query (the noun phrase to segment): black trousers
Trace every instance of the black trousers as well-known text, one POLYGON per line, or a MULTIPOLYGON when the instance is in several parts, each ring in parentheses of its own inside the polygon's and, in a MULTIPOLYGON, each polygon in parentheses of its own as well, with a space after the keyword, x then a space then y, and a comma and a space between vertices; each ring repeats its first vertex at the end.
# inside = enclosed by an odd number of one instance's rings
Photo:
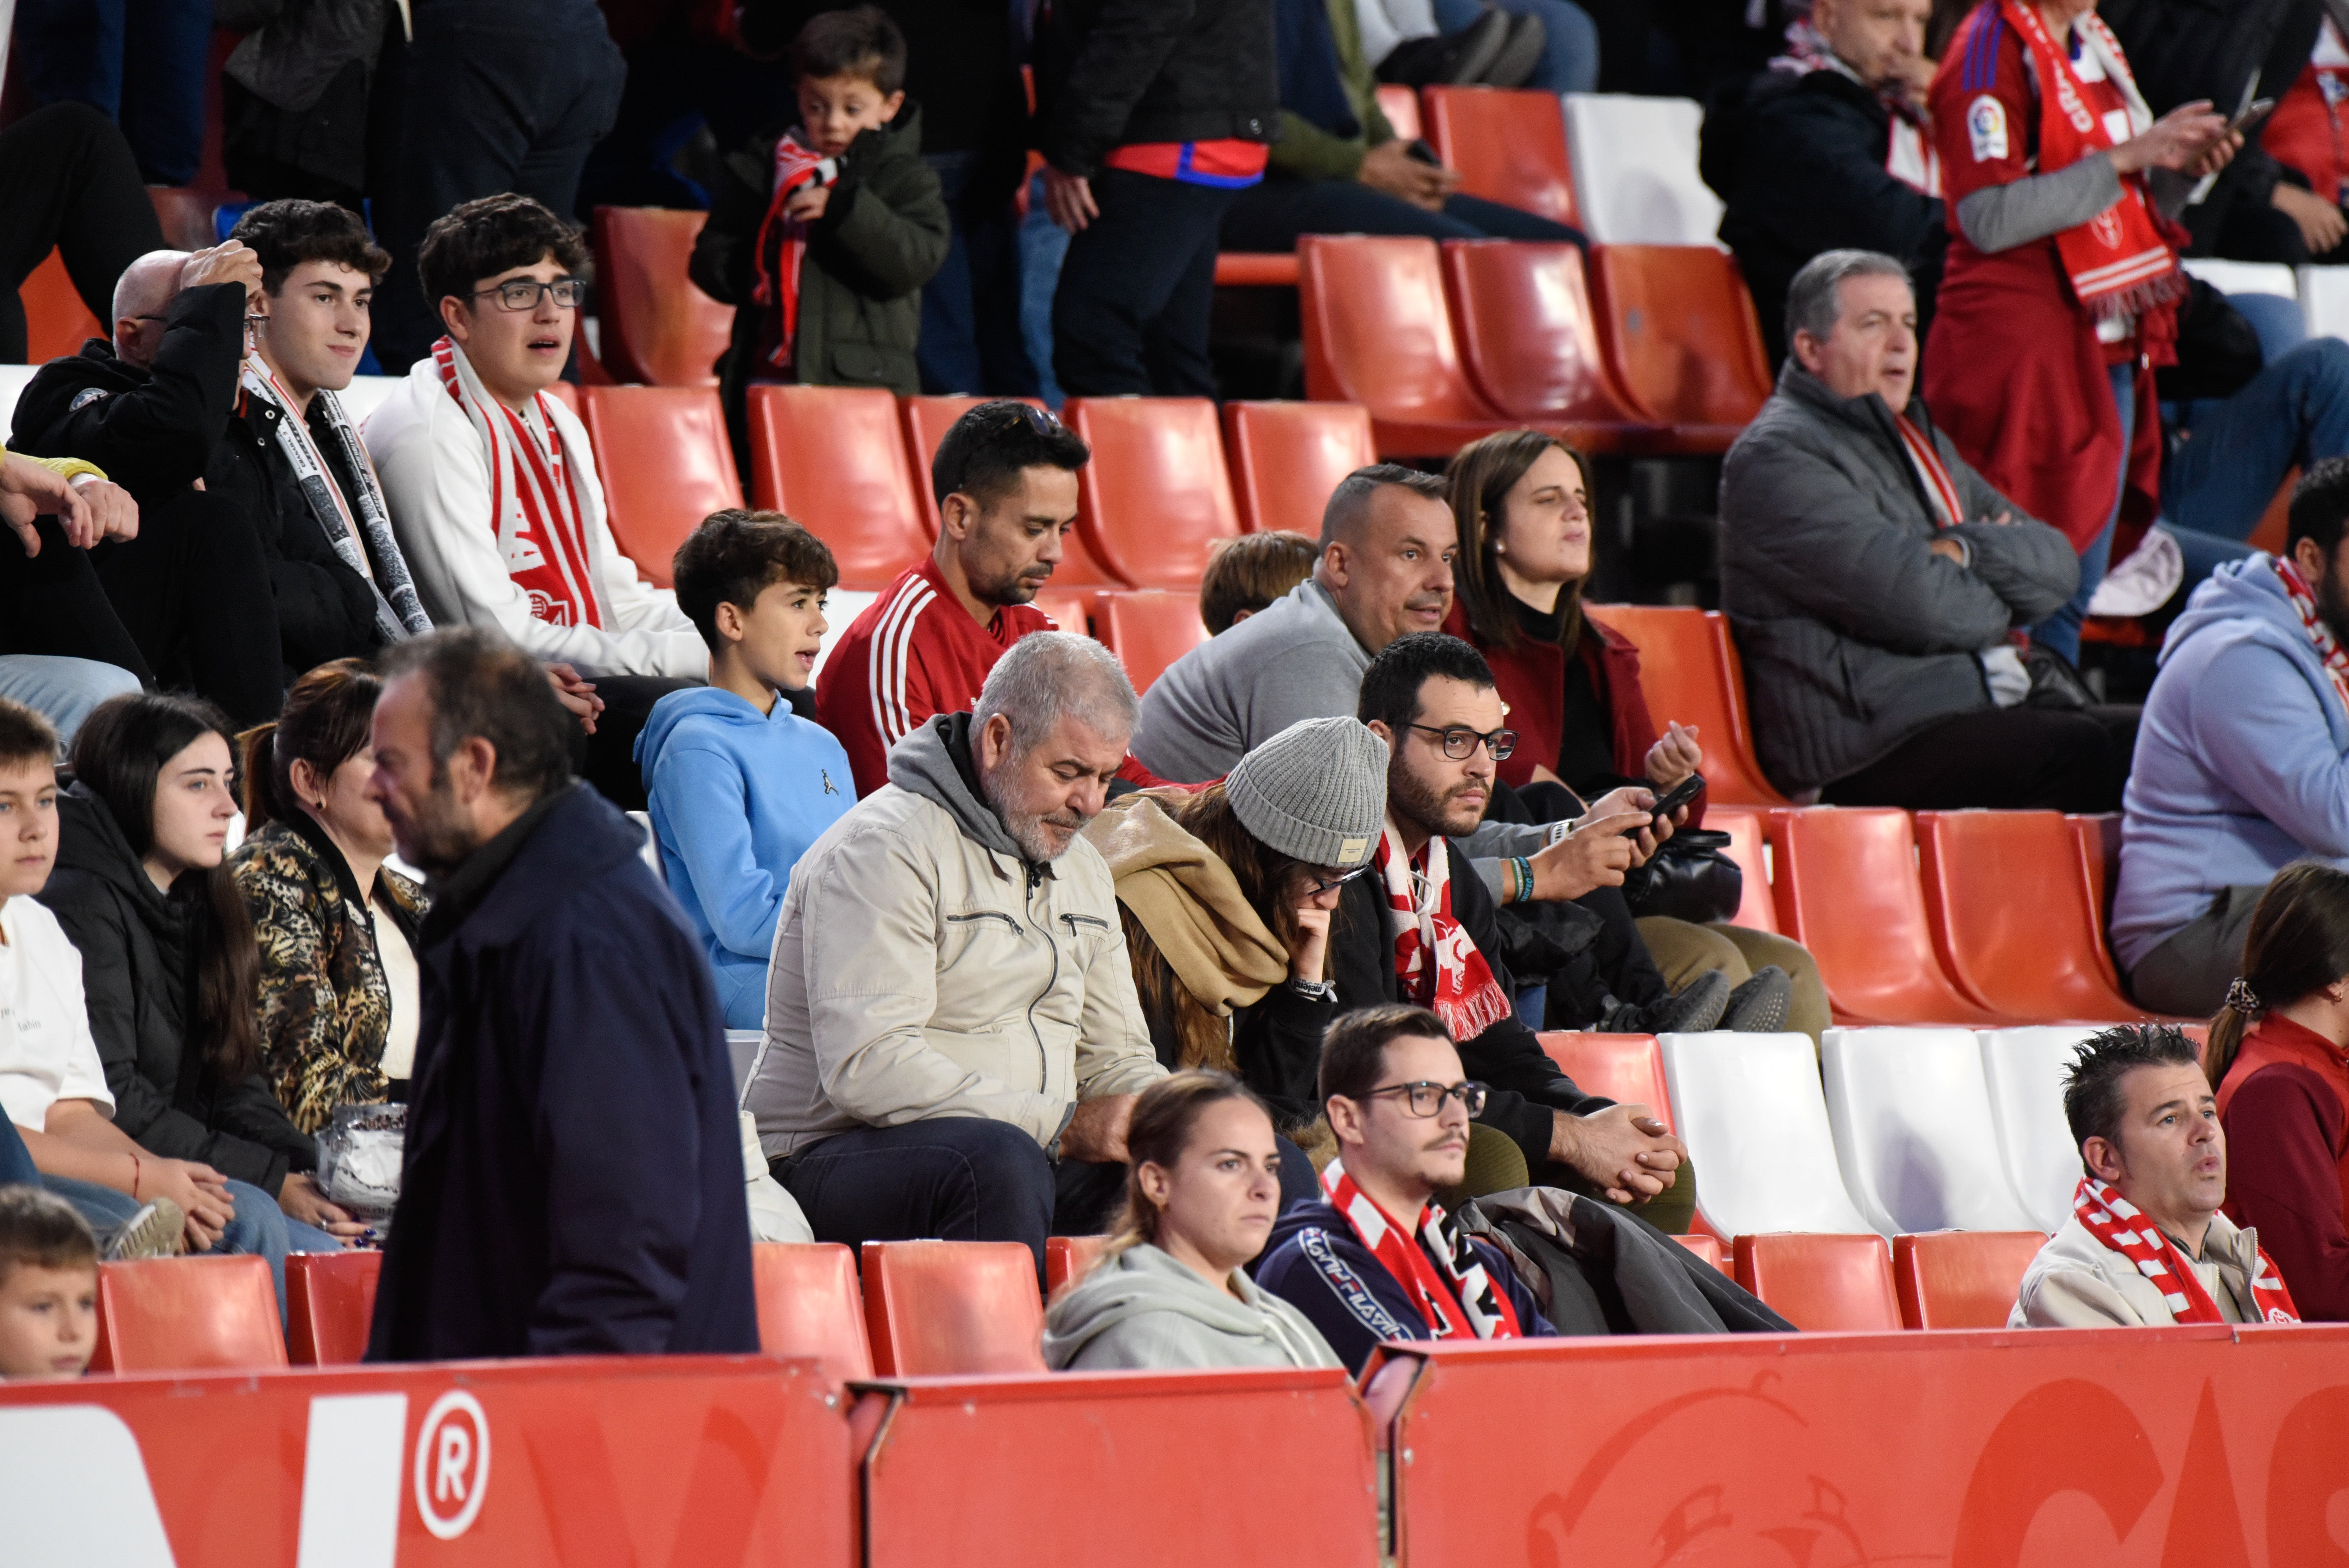
POLYGON ((282 705, 285 676, 272 579, 252 521, 242 510, 216 494, 189 490, 159 506, 142 508, 137 539, 101 544, 90 552, 90 563, 115 613, 160 686, 188 687, 222 707, 240 727, 274 719, 282 705))
POLYGON ((705 685, 704 680, 651 676, 598 676, 594 679, 595 693, 605 703, 593 735, 582 735, 573 759, 578 775, 622 810, 645 810, 647 796, 633 750, 656 702, 672 692, 705 685))
POLYGON ((15 531, 0 528, 0 655, 46 655, 94 660, 126 669, 150 686, 154 677, 143 652, 118 615, 87 552, 70 546, 55 517, 42 517, 36 521, 41 546, 37 555, 27 556, 15 531))
POLYGON ((166 243, 129 143, 106 114, 83 103, 59 103, 35 111, 0 132, 0 209, 8 218, 0 227, 0 362, 23 363, 27 350, 27 325, 16 290, 54 248, 58 249, 79 297, 100 322, 110 319, 112 291, 121 273, 137 257, 166 243))
POLYGON ((1213 397, 1216 386, 1207 349, 1219 232, 1234 191, 1104 168, 1090 182, 1101 215, 1071 238, 1053 300, 1054 371, 1069 396, 1149 395, 1213 397))
POLYGON ((2116 707, 2083 709, 1988 708, 1948 717, 1909 739, 1876 763, 1825 787, 1824 803, 1855 806, 1895 806, 1911 810, 2031 809, 2096 813, 2117 810, 2133 748, 2139 709, 2116 707))

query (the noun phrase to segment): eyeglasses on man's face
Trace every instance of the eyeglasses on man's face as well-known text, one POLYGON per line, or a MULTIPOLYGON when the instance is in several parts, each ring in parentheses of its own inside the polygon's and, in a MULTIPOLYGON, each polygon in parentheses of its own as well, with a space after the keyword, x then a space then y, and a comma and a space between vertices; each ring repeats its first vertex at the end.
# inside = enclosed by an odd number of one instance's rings
POLYGON ((1386 1097, 1398 1097, 1413 1116, 1424 1119, 1437 1116, 1445 1099, 1457 1099, 1471 1119, 1480 1115, 1487 1098, 1485 1087, 1467 1080, 1447 1087, 1426 1079, 1408 1083, 1386 1086, 1369 1091, 1362 1097, 1365 1100, 1386 1097))
POLYGON ((1505 760, 1514 752, 1518 737, 1514 729, 1503 728, 1488 733, 1481 733, 1462 726, 1438 727, 1414 723, 1407 727, 1439 738, 1444 755, 1452 761, 1467 760, 1480 743, 1486 748, 1495 761, 1505 760))
POLYGON ((585 302, 588 285, 584 279, 562 278, 547 282, 527 278, 510 279, 492 289, 475 291, 471 297, 494 296, 502 310, 516 313, 535 311, 543 296, 551 296, 558 307, 574 310, 585 302))

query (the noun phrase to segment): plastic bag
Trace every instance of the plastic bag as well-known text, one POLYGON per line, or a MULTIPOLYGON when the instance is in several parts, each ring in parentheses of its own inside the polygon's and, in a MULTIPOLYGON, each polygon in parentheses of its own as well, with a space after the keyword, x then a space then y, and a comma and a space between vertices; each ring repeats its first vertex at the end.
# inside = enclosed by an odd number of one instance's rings
POLYGON ((406 1107, 401 1102, 339 1106, 318 1136, 319 1163, 317 1181, 326 1198, 360 1221, 382 1230, 387 1224, 398 1194, 404 1150, 406 1107))

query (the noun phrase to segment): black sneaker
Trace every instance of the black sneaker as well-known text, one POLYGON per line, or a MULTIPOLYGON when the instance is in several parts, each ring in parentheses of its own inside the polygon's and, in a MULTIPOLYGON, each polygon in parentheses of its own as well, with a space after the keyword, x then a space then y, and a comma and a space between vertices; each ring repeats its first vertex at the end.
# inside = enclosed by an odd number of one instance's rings
POLYGON ((1773 965, 1755 970, 1751 978, 1730 993, 1719 1027, 1736 1032, 1775 1033, 1784 1029, 1791 1001, 1791 980, 1785 971, 1773 965))
POLYGON ((1510 89, 1522 88, 1542 64, 1547 44, 1546 29, 1539 17, 1529 15, 1514 15, 1506 40, 1494 61, 1486 69, 1482 79, 1485 85, 1510 89))
POLYGON ((1464 85, 1482 82, 1508 41, 1513 18, 1495 7, 1488 7, 1466 28, 1445 38, 1454 51, 1435 74, 1438 85, 1464 85))
POLYGON ((1608 1009, 1598 1026, 1598 1032, 1636 1034, 1702 1033, 1718 1027, 1732 992, 1727 977, 1716 970, 1700 975, 1682 990, 1641 1006, 1619 1003, 1608 1009))

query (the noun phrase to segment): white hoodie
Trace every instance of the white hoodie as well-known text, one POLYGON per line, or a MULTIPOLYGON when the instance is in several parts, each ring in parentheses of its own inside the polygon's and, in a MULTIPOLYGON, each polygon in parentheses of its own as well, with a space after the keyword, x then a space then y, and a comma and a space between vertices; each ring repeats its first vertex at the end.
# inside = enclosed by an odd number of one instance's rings
POLYGON ((1290 1303, 1259 1289, 1241 1270, 1229 1277, 1235 1297, 1154 1244, 1139 1243, 1105 1261, 1061 1296, 1048 1313, 1043 1338, 1044 1360, 1055 1370, 1159 1369, 1248 1367, 1337 1367, 1341 1365, 1309 1321, 1290 1303))

